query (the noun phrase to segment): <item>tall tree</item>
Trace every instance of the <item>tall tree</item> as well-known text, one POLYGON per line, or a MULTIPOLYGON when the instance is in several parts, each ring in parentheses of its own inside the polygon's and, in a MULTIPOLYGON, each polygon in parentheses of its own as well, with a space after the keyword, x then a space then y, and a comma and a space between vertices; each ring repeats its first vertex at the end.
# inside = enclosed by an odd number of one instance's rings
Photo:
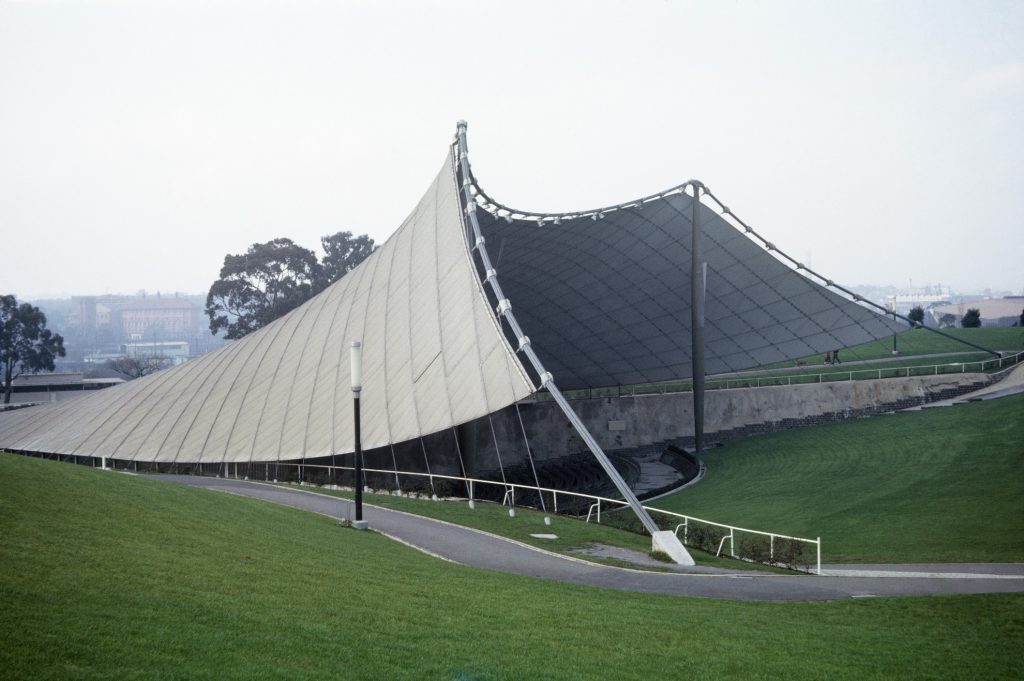
POLYGON ((924 318, 924 309, 920 306, 914 306, 909 312, 907 316, 908 319, 918 324, 923 324, 924 318))
POLYGON ((334 234, 321 237, 321 242, 324 253, 321 263, 322 277, 321 288, 325 288, 342 277, 357 266, 376 249, 374 240, 365 234, 354 237, 351 231, 342 231, 334 234))
POLYGON ((260 244, 253 244, 246 253, 239 255, 226 255, 219 279, 213 283, 207 297, 206 308, 212 334, 224 330, 228 339, 236 339, 264 326, 302 304, 312 295, 321 277, 320 266, 314 253, 284 237, 260 244))
POLYGON ((15 295, 2 295, 0 299, 0 363, 3 369, 4 404, 9 404, 13 379, 25 372, 36 373, 43 370, 52 371, 55 367, 54 358, 66 356, 62 336, 53 333, 46 328, 46 316, 39 308, 26 303, 18 304, 15 295))
POLYGON ((981 326, 980 310, 976 308, 970 308, 963 316, 961 320, 961 326, 964 328, 976 328, 981 326))
POLYGON ((219 279, 211 286, 207 299, 206 308, 212 334, 224 330, 227 338, 236 339, 264 326, 297 307, 353 269, 375 250, 374 241, 367 235, 353 236, 349 230, 321 237, 321 241, 325 254, 322 262, 318 262, 315 254, 287 239, 278 239, 262 244, 253 244, 244 255, 226 255, 219 279))

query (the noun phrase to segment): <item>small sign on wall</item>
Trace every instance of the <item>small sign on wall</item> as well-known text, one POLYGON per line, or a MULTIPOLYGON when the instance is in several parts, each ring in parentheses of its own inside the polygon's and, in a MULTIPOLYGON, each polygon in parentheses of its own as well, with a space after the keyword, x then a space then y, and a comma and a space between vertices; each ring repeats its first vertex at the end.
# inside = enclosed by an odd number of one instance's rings
POLYGON ((608 431, 622 431, 626 430, 626 422, 623 420, 609 420, 608 423, 608 431))

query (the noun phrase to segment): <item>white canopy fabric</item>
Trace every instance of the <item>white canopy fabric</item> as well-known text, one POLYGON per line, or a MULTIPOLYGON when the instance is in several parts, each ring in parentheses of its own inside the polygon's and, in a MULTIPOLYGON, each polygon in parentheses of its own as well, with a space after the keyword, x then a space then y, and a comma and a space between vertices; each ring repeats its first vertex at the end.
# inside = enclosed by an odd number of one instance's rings
MULTIPOLYGON (((677 192, 600 213, 537 217, 489 205, 468 170, 464 138, 462 152, 454 145, 432 185, 403 225, 358 268, 290 314, 230 345, 175 368, 73 400, 0 414, 0 447, 24 451, 175 463, 294 461, 354 451, 349 364, 350 341, 363 343, 362 442, 365 450, 436 433, 502 409, 534 393, 541 384, 575 389, 690 377, 690 253, 692 196, 677 192), (467 218, 467 194, 482 205, 472 223, 467 218), (539 376, 538 363, 522 357, 534 352, 548 372, 539 376), (496 300, 498 278, 507 301, 496 300)), ((707 264, 706 335, 708 373, 735 370, 881 338, 905 327, 835 293, 786 266, 710 209, 701 210, 707 264)))
POLYGON ((464 236, 451 152, 436 179, 404 224, 359 267, 293 312, 234 343, 182 365, 115 387, 52 405, 23 409, 0 415, 0 446, 8 449, 145 461, 210 463, 291 460, 351 452, 354 448, 349 356, 351 340, 363 341, 362 444, 367 449, 434 433, 494 412, 531 394, 535 389, 503 337, 474 271, 464 236))

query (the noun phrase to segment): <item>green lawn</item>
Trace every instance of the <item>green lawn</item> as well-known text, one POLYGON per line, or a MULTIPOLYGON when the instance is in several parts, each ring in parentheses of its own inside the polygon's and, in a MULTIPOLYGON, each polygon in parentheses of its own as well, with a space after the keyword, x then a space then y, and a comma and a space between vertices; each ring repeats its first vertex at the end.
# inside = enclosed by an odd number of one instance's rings
MULTIPOLYGON (((798 382, 794 377, 813 377, 813 383, 821 373, 834 375, 834 380, 848 380, 849 371, 864 372, 859 378, 877 378, 875 370, 883 367, 882 379, 906 375, 900 369, 938 365, 946 367, 940 373, 959 373, 963 369, 947 365, 962 362, 979 362, 996 358, 991 355, 925 329, 914 329, 900 333, 898 343, 900 356, 892 356, 892 337, 848 348, 841 349, 841 359, 846 366, 823 365, 823 353, 794 360, 783 361, 749 369, 749 371, 788 369, 792 370, 773 374, 773 378, 760 378, 760 385, 787 384, 787 377, 794 383, 798 382), (873 361, 870 366, 859 366, 847 364, 859 360, 873 361), (936 354, 941 355, 936 357, 915 357, 936 354)), ((1024 350, 1024 328, 1016 327, 1005 328, 943 329, 944 332, 993 350, 1010 352, 1024 350)), ((673 391, 687 391, 693 388, 690 380, 566 391, 566 395, 575 398, 611 396, 622 394, 640 394, 673 391)), ((709 390, 726 385, 726 379, 710 378, 707 383, 709 390)), ((537 399, 551 399, 545 392, 540 392, 537 399)), ((736 379, 731 379, 728 386, 735 387, 736 379)), ((922 375, 921 371, 911 371, 911 375, 922 375)), ((980 371, 980 367, 976 369, 968 367, 968 371, 980 371)))
MULTIPOLYGON (((1012 351, 1024 349, 1024 327, 990 327, 988 328, 957 328, 941 329, 942 332, 995 351, 1012 351)), ((961 353, 973 351, 971 347, 963 343, 945 337, 927 329, 911 329, 898 334, 898 347, 901 355, 920 355, 942 353, 961 353)), ((843 361, 876 359, 892 357, 892 337, 848 348, 841 349, 840 357, 843 361)), ((822 363, 823 353, 801 359, 808 363, 822 363)), ((787 366, 792 363, 780 363, 772 366, 787 366)))
POLYGON ((863 419, 738 440, 704 454, 708 474, 700 483, 654 503, 658 507, 723 522, 789 534, 823 538, 823 560, 830 562, 1024 561, 1024 394, 992 401, 863 419))
POLYGON ((325 679, 653 679, 1014 679, 1020 676, 1019 651, 1024 643, 1024 595, 860 600, 826 603, 739 603, 616 592, 482 571, 440 561, 374 534, 341 529, 331 519, 249 499, 66 464, 0 454, 0 666, 6 679, 325 679))

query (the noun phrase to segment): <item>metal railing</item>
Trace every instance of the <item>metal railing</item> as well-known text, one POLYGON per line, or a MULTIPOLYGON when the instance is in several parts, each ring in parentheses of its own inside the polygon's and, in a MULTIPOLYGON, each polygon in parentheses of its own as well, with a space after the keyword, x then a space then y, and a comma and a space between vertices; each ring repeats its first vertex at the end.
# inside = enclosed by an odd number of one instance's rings
MULTIPOLYGON (((882 367, 867 369, 853 369, 845 371, 824 371, 817 373, 796 373, 775 376, 771 375, 728 378, 717 378, 709 377, 705 386, 706 390, 800 385, 863 380, 875 380, 964 373, 983 373, 1013 366, 1024 361, 1024 350, 1004 357, 985 360, 899 367, 882 367)), ((658 384, 625 385, 565 391, 569 399, 589 399, 611 397, 691 392, 691 383, 687 381, 658 384)), ((552 399, 541 390, 532 397, 532 401, 544 401, 552 399)))
MULTIPOLYGON (((821 574, 821 537, 812 539, 756 530, 720 523, 682 514, 659 510, 658 512, 683 519, 684 522, 677 525, 674 531, 678 537, 679 530, 683 529, 684 533, 682 541, 685 545, 688 540, 689 525, 691 521, 728 530, 728 534, 722 536, 715 555, 720 556, 726 540, 730 542, 730 557, 739 558, 735 549, 735 535, 737 531, 769 538, 769 564, 775 564, 775 540, 789 540, 815 545, 816 563, 815 574, 821 574)), ((797 566, 786 566, 795 568, 797 566)))
MULTIPOLYGON (((454 475, 385 469, 363 468, 364 473, 390 477, 407 476, 427 479, 432 490, 436 480, 445 480, 463 483, 469 495, 467 501, 474 501, 475 486, 490 486, 502 488, 502 506, 515 507, 516 490, 552 495, 554 513, 559 513, 559 497, 563 500, 562 507, 564 513, 566 498, 575 498, 590 501, 584 522, 590 522, 593 517, 599 525, 603 508, 624 508, 629 505, 624 500, 577 492, 532 485, 458 476, 454 475)), ((740 560, 750 560, 736 554, 735 541, 736 532, 769 537, 769 564, 774 564, 776 540, 792 540, 814 545, 816 557, 814 574, 821 574, 821 538, 810 539, 734 526, 644 505, 644 510, 683 520, 675 529, 677 537, 680 528, 684 529, 682 541, 687 545, 690 523, 699 523, 728 530, 729 534, 722 537, 716 556, 720 555, 726 538, 730 540, 730 556, 740 560)), ((301 464, 270 462, 268 466, 300 469, 299 485, 313 484, 302 480, 302 470, 319 470, 334 474, 340 471, 355 471, 353 466, 334 466, 318 464, 301 464)), ((231 478, 230 469, 225 468, 225 475, 231 478)), ((795 565, 786 565, 793 569, 800 569, 795 565)), ((431 497, 436 499, 438 495, 431 493, 431 497)), ((251 465, 262 465, 255 462, 251 465)))

